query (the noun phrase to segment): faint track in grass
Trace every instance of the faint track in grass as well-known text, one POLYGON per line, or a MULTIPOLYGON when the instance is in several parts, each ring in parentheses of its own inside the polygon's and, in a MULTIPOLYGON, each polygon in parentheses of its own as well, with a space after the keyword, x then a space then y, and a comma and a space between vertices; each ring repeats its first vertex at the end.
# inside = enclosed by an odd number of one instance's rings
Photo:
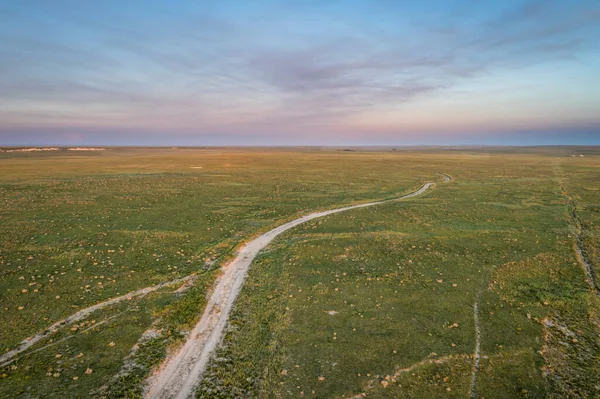
POLYGON ((588 260, 583 251, 583 233, 584 233, 582 221, 577 214, 577 205, 570 198, 571 213, 576 225, 577 231, 576 236, 575 251, 578 261, 583 265, 586 276, 586 280, 593 291, 600 299, 600 289, 598 285, 594 269, 592 265, 588 260))
POLYGON ((0 363, 0 367, 3 367, 22 358, 42 351, 48 348, 56 345, 71 339, 75 337, 79 334, 81 334, 96 328, 121 315, 121 312, 106 319, 92 325, 71 335, 65 337, 36 349, 26 353, 20 357, 15 357, 1 364, 0 363))
POLYGON ((480 361, 481 353, 480 355, 481 341, 481 333, 479 317, 479 301, 483 287, 481 287, 477 294, 475 302, 473 308, 474 316, 475 336, 476 340, 475 344, 473 366, 472 377, 469 398, 474 399, 477 397, 476 387, 477 389, 477 381, 480 365, 480 361))
MULTIPOLYGON (((275 237, 292 228, 308 221, 349 210, 363 208, 418 196, 427 191, 435 182, 425 183, 419 190, 396 198, 338 208, 309 214, 283 224, 259 236, 242 247, 237 257, 225 267, 223 273, 217 282, 200 321, 195 326, 185 344, 165 362, 162 366, 149 380, 145 397, 151 399, 162 399, 169 398, 186 399, 192 395, 208 363, 213 352, 222 340, 223 333, 227 324, 229 314, 241 289, 251 263, 261 250, 267 246, 275 237)), ((450 176, 444 174, 444 182, 450 181, 450 176)))
POLYGON ((577 204, 568 193, 564 183, 562 165, 558 164, 555 167, 555 172, 561 192, 566 201, 566 205, 571 217, 574 222, 576 230, 575 239, 575 254, 577 259, 583 267, 586 274, 586 281, 594 293, 600 298, 600 288, 598 284, 594 268, 583 251, 583 241, 584 229, 582 221, 577 212, 577 204))
MULTIPOLYGON (((366 392, 376 387, 378 383, 380 384, 385 382, 398 383, 397 379, 403 375, 403 374, 410 373, 422 367, 433 364, 439 365, 452 360, 456 360, 458 358, 453 356, 433 357, 432 353, 430 356, 405 368, 397 368, 393 374, 384 376, 385 377, 378 376, 374 379, 369 381, 366 385, 364 392, 348 397, 348 399, 361 399, 367 396, 366 392)), ((464 355, 466 359, 471 355, 464 355)))
POLYGON ((83 309, 64 319, 58 321, 47 328, 44 331, 24 340, 14 349, 0 356, 0 367, 10 363, 12 358, 25 351, 43 339, 55 333, 64 326, 81 320, 87 317, 93 312, 118 303, 122 301, 145 295, 167 286, 180 283, 185 283, 194 278, 195 274, 158 284, 154 286, 148 287, 114 298, 104 301, 83 309))

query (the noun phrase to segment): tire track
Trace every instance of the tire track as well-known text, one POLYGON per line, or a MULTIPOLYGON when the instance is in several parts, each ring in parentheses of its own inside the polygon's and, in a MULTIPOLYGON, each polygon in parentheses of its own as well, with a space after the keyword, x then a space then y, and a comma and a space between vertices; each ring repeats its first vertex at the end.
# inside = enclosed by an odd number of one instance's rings
POLYGON ((0 367, 8 364, 12 358, 25 351, 43 339, 55 333, 64 326, 81 320, 87 317, 92 313, 96 311, 123 301, 148 294, 164 287, 174 284, 187 282, 195 277, 195 273, 188 276, 158 284, 154 286, 148 287, 99 303, 81 310, 66 318, 56 322, 44 330, 44 331, 24 340, 14 349, 0 356, 0 367))
POLYGON ((80 334, 87 332, 100 326, 107 323, 110 320, 120 316, 123 312, 118 313, 118 314, 111 316, 106 319, 94 324, 86 329, 81 330, 74 334, 65 337, 56 341, 54 341, 48 344, 36 349, 29 352, 20 357, 16 357, 9 360, 1 364, 0 363, 0 368, 10 364, 15 361, 19 360, 23 357, 31 355, 42 351, 48 348, 71 339, 75 337, 80 334))
POLYGON ((480 361, 481 333, 479 317, 479 301, 483 286, 478 292, 473 308, 474 314, 474 321, 476 340, 474 352, 472 379, 470 389, 469 398, 474 399, 478 396, 476 391, 478 374, 480 366, 480 361))

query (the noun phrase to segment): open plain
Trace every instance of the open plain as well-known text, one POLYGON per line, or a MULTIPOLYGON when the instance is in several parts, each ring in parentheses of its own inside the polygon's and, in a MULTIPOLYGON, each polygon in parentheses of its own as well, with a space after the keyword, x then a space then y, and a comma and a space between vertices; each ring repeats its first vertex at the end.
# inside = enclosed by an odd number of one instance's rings
POLYGON ((594 147, 476 148, 287 148, 106 148, 102 150, 5 151, 0 153, 0 396, 10 398, 122 398, 193 396, 200 398, 447 398, 489 398, 600 397, 597 375, 600 371, 600 299, 596 275, 600 275, 600 149, 594 147), (185 347, 190 378, 182 391, 165 391, 185 347))

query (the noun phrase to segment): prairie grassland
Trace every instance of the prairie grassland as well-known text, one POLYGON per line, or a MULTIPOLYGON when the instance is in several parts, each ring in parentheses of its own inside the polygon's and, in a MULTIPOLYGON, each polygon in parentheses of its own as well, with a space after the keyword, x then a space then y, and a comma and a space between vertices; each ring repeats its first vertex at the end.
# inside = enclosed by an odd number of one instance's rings
POLYGON ((419 198, 331 216, 288 232, 255 262, 231 318, 231 325, 222 347, 211 364, 197 393, 200 398, 256 397, 380 398, 423 397, 483 397, 487 398, 598 397, 600 304, 575 253, 577 233, 565 187, 578 202, 578 215, 582 219, 584 255, 596 266, 597 231, 593 230, 598 213, 598 195, 594 189, 600 179, 600 160, 596 154, 573 158, 569 154, 541 152, 537 154, 445 154, 412 161, 415 166, 449 173, 454 180, 419 198), (479 361, 475 360, 477 334, 480 338, 479 361))
POLYGON ((363 201, 389 198, 441 178, 437 173, 448 173, 454 179, 417 198, 331 216, 301 225, 278 238, 256 259, 235 308, 225 340, 198 390, 198 398, 258 397, 415 397, 597 397, 599 302, 574 251, 579 236, 587 261, 598 268, 598 191, 600 152, 592 148, 582 157, 570 157, 581 149, 543 149, 517 150, 498 149, 342 152, 329 150, 189 149, 113 149, 84 155, 72 151, 0 154, 0 302, 0 347, 5 352, 59 320, 98 302, 153 285, 193 274, 197 275, 191 287, 170 286, 101 310, 44 338, 1 369, 0 397, 141 397, 144 379, 197 321, 219 267, 250 237, 304 213, 363 201), (473 321, 477 302, 481 354, 476 374, 473 368, 477 331, 473 321), (583 224, 579 233, 572 209, 583 224))
POLYGON ((15 358, 14 362, 2 368, 0 396, 64 397, 66 391, 74 397, 86 397, 93 391, 99 396, 137 396, 145 374, 164 357, 167 346, 177 345, 183 337, 182 330, 192 325, 202 310, 205 294, 218 268, 238 245, 268 227, 306 212, 352 202, 385 198, 418 186, 436 174, 412 169, 410 164, 389 153, 345 153, 330 151, 109 149, 100 153, 74 154, 70 151, 0 154, 0 232, 1 302, 0 347, 4 353, 12 350, 22 341, 83 308, 146 287, 192 274, 198 275, 194 288, 179 294, 174 286, 106 309, 50 335, 15 358), (159 330, 127 364, 127 372, 113 380, 146 330, 159 330))

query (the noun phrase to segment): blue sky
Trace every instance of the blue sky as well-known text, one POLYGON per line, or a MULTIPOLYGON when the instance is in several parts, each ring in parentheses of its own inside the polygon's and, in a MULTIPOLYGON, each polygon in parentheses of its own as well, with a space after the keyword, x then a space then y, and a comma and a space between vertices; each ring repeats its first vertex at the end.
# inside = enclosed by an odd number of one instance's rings
POLYGON ((600 2, 592 0, 562 1, 460 1, 340 0, 168 1, 3 1, 0 5, 0 145, 320 145, 491 144, 600 144, 600 2))

